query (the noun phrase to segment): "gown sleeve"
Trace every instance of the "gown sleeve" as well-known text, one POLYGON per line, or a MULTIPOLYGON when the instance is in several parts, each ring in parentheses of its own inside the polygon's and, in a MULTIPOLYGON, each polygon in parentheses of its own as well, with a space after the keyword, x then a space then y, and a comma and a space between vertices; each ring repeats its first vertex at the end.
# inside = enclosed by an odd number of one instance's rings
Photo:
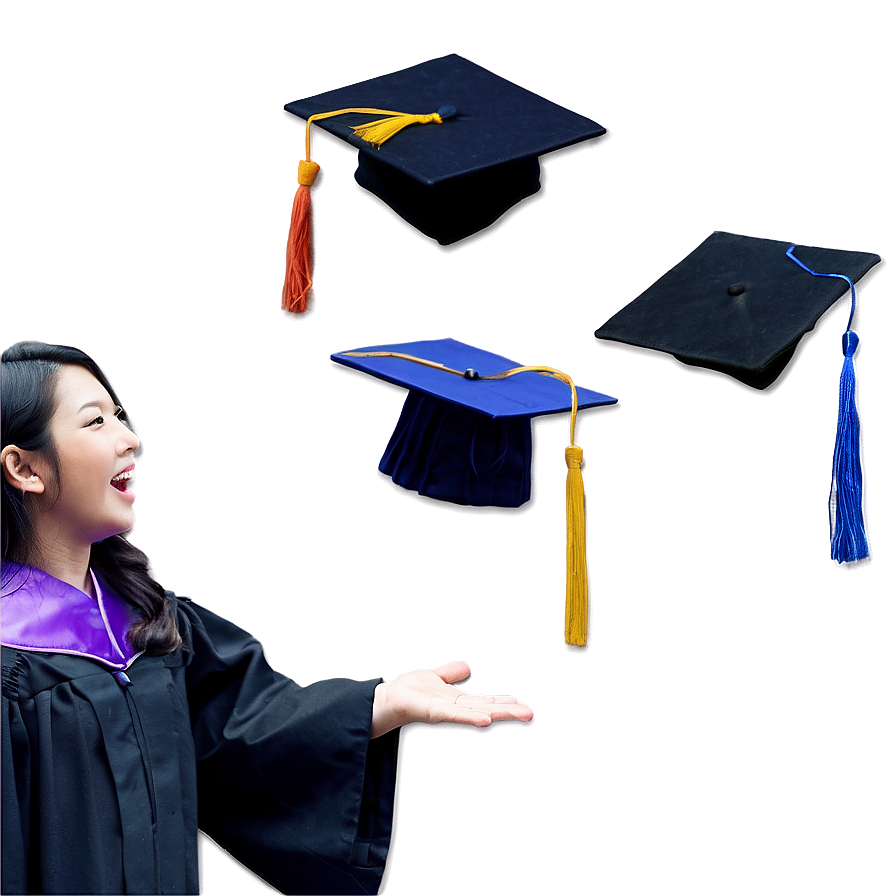
POLYGON ((374 689, 380 680, 360 682, 337 678, 303 687, 269 668, 260 644, 244 631, 190 601, 179 600, 181 628, 188 653, 186 681, 196 754, 200 828, 258 875, 284 893, 377 893, 382 877, 391 835, 399 730, 370 741, 374 689))

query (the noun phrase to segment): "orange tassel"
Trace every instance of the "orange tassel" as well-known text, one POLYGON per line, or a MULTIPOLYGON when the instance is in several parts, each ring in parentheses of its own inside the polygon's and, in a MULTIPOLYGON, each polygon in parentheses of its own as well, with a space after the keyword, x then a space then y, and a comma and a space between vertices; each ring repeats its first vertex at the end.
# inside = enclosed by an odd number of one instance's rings
POLYGON ((320 167, 310 160, 311 150, 311 125, 316 121, 348 113, 380 114, 388 117, 353 128, 354 133, 377 147, 411 124, 442 123, 443 119, 451 117, 457 113, 455 107, 445 106, 434 113, 419 115, 369 108, 350 108, 312 115, 306 121, 306 160, 299 162, 298 176, 299 186, 295 196, 287 245, 287 259, 281 306, 285 310, 292 312, 305 312, 307 305, 307 297, 312 287, 312 261, 310 188, 313 184, 320 167))
POLYGON ((286 272, 282 295, 281 307, 285 310, 298 313, 305 312, 307 305, 307 296, 312 286, 311 206, 310 189, 319 170, 319 166, 311 161, 300 161, 298 171, 299 186, 295 194, 287 245, 286 272))

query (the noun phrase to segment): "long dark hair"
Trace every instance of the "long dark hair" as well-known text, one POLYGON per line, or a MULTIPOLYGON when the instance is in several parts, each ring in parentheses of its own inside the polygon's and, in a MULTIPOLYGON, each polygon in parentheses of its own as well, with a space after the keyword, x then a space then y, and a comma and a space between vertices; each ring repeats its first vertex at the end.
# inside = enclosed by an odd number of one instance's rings
MULTIPOLYGON (((117 406, 121 403, 103 372, 87 354, 73 347, 32 342, 19 342, 3 352, 0 362, 2 385, 0 392, 0 433, 3 445, 15 445, 22 450, 40 452, 52 467, 58 488, 60 473, 56 449, 50 431, 50 422, 56 407, 55 389, 58 373, 63 364, 84 367, 103 385, 117 406)), ((181 644, 173 606, 162 588, 150 575, 148 557, 121 535, 116 535, 92 544, 89 564, 114 590, 137 609, 140 617, 130 628, 128 637, 133 647, 151 654, 173 653, 181 644)), ((2 478, 2 553, 4 581, 15 573, 21 564, 41 565, 33 522, 26 506, 24 493, 2 478)))

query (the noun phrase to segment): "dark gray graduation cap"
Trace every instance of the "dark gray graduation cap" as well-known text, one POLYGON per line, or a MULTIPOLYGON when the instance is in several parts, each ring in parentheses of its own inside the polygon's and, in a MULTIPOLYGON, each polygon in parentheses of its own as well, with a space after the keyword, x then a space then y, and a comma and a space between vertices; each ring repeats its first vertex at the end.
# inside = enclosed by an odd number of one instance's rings
POLYGON ((715 231, 700 246, 595 332, 595 336, 668 352, 683 362, 723 372, 754 388, 763 389, 775 381, 790 360, 800 339, 835 301, 849 290, 853 301, 842 344, 844 358, 840 381, 838 418, 829 497, 831 557, 839 562, 861 560, 869 555, 862 510, 862 477, 853 357, 860 340, 851 328, 856 305, 855 283, 882 259, 877 254, 812 247, 715 231))
MULTIPOLYGON (((565 381, 530 370, 505 379, 488 380, 490 376, 522 366, 512 360, 449 338, 391 345, 371 346, 331 355, 332 360, 410 390, 402 413, 378 468, 400 485, 429 497, 464 505, 517 507, 529 500, 531 485, 531 418, 547 414, 572 412, 571 386, 565 381), (418 363, 419 359, 436 363, 433 367, 418 363), (466 377, 445 371, 471 372, 466 377), (395 355, 408 355, 418 361, 407 360, 395 355)), ((577 410, 615 403, 618 399, 577 386, 577 410)))
POLYGON ((508 81, 453 53, 386 75, 286 104, 285 109, 302 118, 346 108, 365 107, 424 114, 451 107, 456 111, 441 124, 408 127, 378 149, 353 133, 353 128, 378 116, 352 113, 315 122, 359 150, 359 162, 355 177, 358 183, 375 194, 421 232, 447 245, 486 228, 516 203, 540 190, 538 156, 606 133, 604 127, 508 81))
MULTIPOLYGON (((818 319, 850 287, 839 277, 811 277, 786 255, 792 243, 751 237, 717 231, 672 269, 595 331, 596 337, 671 353, 682 362, 723 372, 754 388, 763 389, 775 381, 789 362, 801 337, 813 328, 818 319)), ((795 256, 815 271, 839 272, 855 282, 881 260, 877 254, 796 245, 795 256)))
POLYGON ((567 585, 566 642, 581 646, 587 641, 587 578, 584 547, 584 496, 581 473, 582 450, 573 443, 577 409, 616 404, 614 397, 575 386, 569 376, 550 367, 526 368, 509 359, 451 339, 363 347, 331 355, 332 360, 410 390, 403 411, 378 468, 400 485, 428 497, 465 505, 518 507, 530 497, 532 444, 530 420, 537 415, 570 412, 570 446, 566 448, 567 476, 567 585))

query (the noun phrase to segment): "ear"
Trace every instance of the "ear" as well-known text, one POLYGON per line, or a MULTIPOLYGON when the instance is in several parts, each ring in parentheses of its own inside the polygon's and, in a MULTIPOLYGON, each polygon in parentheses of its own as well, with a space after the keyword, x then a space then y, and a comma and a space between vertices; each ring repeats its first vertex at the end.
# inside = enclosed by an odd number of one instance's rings
POLYGON ((33 452, 20 450, 15 444, 4 447, 0 453, 0 464, 5 479, 13 487, 23 492, 29 492, 35 494, 42 494, 45 490, 45 484, 42 478, 32 467, 33 452))

